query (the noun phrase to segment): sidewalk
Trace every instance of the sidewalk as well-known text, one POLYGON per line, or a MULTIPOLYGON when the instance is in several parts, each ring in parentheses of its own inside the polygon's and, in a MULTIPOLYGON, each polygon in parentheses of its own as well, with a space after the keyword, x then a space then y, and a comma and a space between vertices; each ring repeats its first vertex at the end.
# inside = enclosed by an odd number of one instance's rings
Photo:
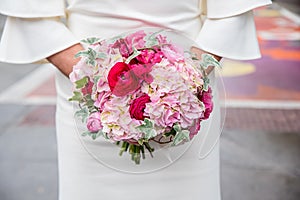
MULTIPOLYGON (((256 11, 256 22, 262 50, 263 58, 259 60, 243 62, 224 60, 224 69, 221 73, 224 81, 226 92, 225 102, 226 106, 226 119, 221 139, 221 175, 223 200, 252 200, 256 199, 271 200, 297 200, 300 195, 300 126, 298 120, 300 116, 300 27, 294 21, 282 15, 277 9, 260 9, 256 11)), ((0 63, 0 123, 1 127, 0 140, 0 200, 52 200, 57 198, 57 169, 54 119, 55 107, 54 69, 48 66, 22 65, 9 65, 0 63)))

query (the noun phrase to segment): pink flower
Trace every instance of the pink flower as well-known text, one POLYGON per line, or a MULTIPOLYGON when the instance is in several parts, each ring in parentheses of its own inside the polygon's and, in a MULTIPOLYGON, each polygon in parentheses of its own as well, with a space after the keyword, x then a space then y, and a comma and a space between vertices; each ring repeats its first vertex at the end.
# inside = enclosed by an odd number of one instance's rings
POLYGON ((153 81, 153 77, 150 73, 152 70, 152 64, 134 64, 130 66, 130 67, 135 75, 136 75, 138 79, 143 80, 147 82, 149 84, 153 81))
POLYGON ((212 91, 210 87, 209 86, 208 91, 203 91, 201 95, 200 93, 198 97, 199 99, 199 100, 203 102, 205 106, 205 110, 204 114, 203 119, 208 119, 213 109, 212 95, 212 91))
POLYGON ((201 120, 199 119, 198 119, 194 120, 194 122, 195 124, 189 128, 190 134, 190 139, 191 139, 196 135, 197 135, 200 129, 200 124, 201 120))
POLYGON ((123 57, 128 58, 129 56, 133 51, 128 45, 124 39, 120 39, 118 40, 110 47, 119 49, 120 52, 123 57))
POLYGON ((99 108, 100 111, 104 111, 103 110, 105 106, 105 104, 109 99, 109 98, 111 95, 111 93, 106 91, 103 91, 97 94, 97 98, 95 102, 94 103, 94 107, 95 105, 98 109, 99 108))
POLYGON ((112 45, 112 48, 118 48, 120 52, 123 57, 128 58, 133 51, 133 47, 137 48, 135 49, 143 48, 145 43, 144 36, 145 38, 146 34, 145 32, 141 30, 134 33, 128 35, 127 37, 119 39, 112 45))
POLYGON ((110 89, 113 94, 117 96, 124 96, 133 91, 139 88, 139 82, 137 78, 134 74, 133 72, 127 64, 122 62, 117 62, 110 70, 108 74, 108 81, 110 89))
POLYGON ((131 118, 133 118, 139 120, 144 120, 145 116, 144 115, 144 110, 146 107, 146 103, 150 102, 150 98, 147 93, 135 99, 134 100, 130 106, 129 110, 131 118))
POLYGON ((89 80, 88 82, 81 90, 84 95, 91 94, 92 94, 92 90, 94 83, 89 80))
POLYGON ((175 63, 173 62, 183 61, 184 59, 184 53, 183 49, 180 48, 174 45, 166 45, 162 47, 162 51, 163 53, 167 58, 170 62, 175 63))
POLYGON ((87 127, 90 132, 97 132, 103 128, 102 123, 101 125, 100 114, 99 112, 95 112, 93 113, 92 113, 89 117, 87 121, 87 127))
POLYGON ((143 30, 139 30, 141 31, 138 31, 128 35, 126 38, 125 36, 125 40, 128 45, 128 48, 132 50, 132 47, 135 47, 136 49, 143 48, 145 44, 145 42, 144 38, 146 35, 146 34, 143 30))
POLYGON ((139 63, 146 64, 150 64, 154 65, 153 64, 161 62, 163 54, 161 51, 158 51, 156 52, 152 50, 144 49, 146 50, 142 50, 140 55, 139 55, 135 58, 137 59, 139 63))

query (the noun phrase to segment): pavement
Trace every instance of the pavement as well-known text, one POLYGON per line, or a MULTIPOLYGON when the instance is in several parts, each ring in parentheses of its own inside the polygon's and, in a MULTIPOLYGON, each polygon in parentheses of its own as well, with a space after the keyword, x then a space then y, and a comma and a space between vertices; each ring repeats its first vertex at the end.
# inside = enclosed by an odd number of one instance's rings
MULTIPOLYGON (((281 5, 275 5, 261 9, 257 9, 255 17, 262 54, 262 59, 250 61, 223 60, 224 69, 220 73, 224 84, 220 89, 226 88, 223 94, 223 113, 226 113, 221 141, 221 179, 223 200, 298 200, 300 196, 300 122, 300 38, 299 17, 294 10, 293 2, 284 1, 285 6, 281 5)), ((54 68, 48 65, 13 65, 0 63, 0 128, 0 200, 52 200, 57 199, 57 166, 55 128, 54 118, 55 106, 54 68)), ((5 17, 0 16, 0 34, 5 17)))

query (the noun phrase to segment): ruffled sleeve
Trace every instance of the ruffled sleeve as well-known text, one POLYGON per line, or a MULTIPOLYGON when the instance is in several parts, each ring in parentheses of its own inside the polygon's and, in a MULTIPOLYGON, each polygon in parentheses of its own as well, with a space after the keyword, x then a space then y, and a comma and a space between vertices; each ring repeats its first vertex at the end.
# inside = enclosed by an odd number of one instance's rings
POLYGON ((223 57, 242 60, 255 59, 260 57, 260 53, 257 39, 255 26, 252 9, 266 5, 271 4, 271 0, 201 0, 201 6, 202 12, 206 19, 199 35, 198 34, 197 42, 202 49, 209 52, 223 57))
POLYGON ((5 0, 0 6, 0 12, 3 14, 8 15, 1 40, 0 47, 0 62, 19 63, 31 63, 40 61, 47 57, 71 46, 79 42, 78 40, 61 21, 61 17, 65 15, 64 0, 53 0, 49 1, 31 0, 24 1, 12 0, 5 0))
POLYGON ((15 17, 30 18, 43 17, 64 16, 65 14, 65 4, 63 0, 31 0, 1 0, 0 9, 0 13, 4 15, 15 17))

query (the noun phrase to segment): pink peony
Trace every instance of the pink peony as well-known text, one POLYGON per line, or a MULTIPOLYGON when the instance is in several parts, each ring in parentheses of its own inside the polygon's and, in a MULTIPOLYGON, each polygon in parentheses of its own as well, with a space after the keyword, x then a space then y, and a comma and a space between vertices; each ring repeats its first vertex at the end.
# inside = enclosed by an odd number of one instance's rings
POLYGON ((93 113, 89 116, 89 117, 87 121, 87 127, 90 132, 97 132, 103 128, 103 127, 101 123, 100 117, 101 117, 99 112, 95 112, 93 113))
POLYGON ((201 95, 200 93, 198 97, 199 99, 199 100, 203 102, 205 106, 205 110, 204 115, 202 119, 208 119, 213 109, 212 95, 212 91, 210 87, 209 86, 208 91, 203 91, 201 95))

